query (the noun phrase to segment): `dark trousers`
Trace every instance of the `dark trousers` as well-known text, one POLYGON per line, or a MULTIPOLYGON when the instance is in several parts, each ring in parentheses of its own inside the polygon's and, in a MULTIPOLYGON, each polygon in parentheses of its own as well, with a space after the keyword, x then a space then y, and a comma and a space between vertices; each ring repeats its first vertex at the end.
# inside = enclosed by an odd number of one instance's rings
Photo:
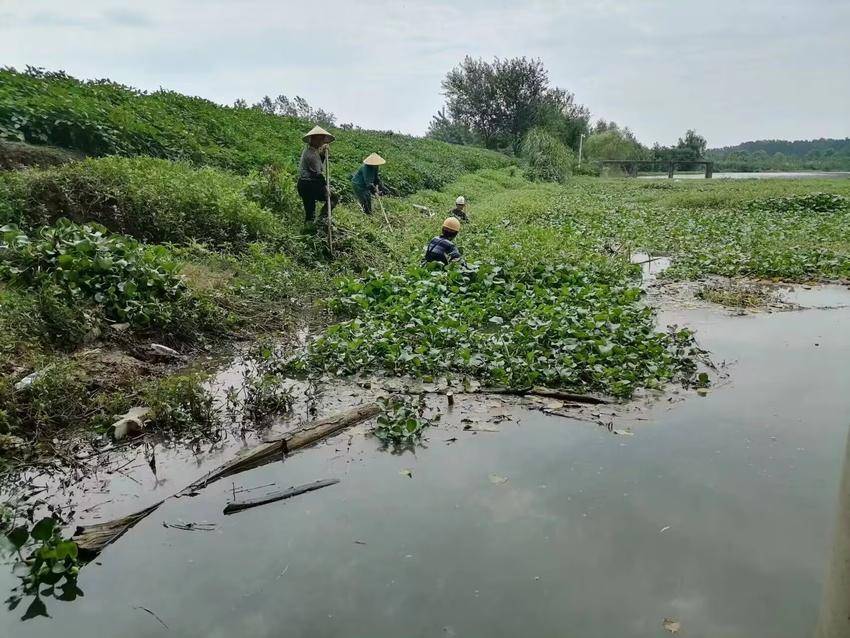
POLYGON ((368 214, 372 214, 372 200, 370 191, 367 190, 363 191, 355 188, 355 194, 358 201, 363 209, 364 213, 368 214))
MULTIPOLYGON (((315 220, 315 212, 317 202, 322 202, 323 204, 320 214, 324 218, 327 214, 327 198, 324 180, 314 179, 302 179, 297 180, 297 191, 302 200, 305 212, 305 221, 312 224, 315 220)), ((338 197, 332 193, 331 198, 331 207, 335 206, 338 197)))

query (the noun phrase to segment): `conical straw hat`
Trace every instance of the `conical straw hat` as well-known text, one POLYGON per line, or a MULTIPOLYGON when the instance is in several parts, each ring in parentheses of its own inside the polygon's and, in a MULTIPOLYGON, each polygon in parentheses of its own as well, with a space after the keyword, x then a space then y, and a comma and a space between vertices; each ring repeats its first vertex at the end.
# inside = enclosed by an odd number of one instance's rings
POLYGON ((372 153, 363 160, 364 164, 372 166, 377 166, 385 164, 386 160, 376 153, 372 153))
POLYGON ((321 135, 329 137, 332 142, 336 137, 321 127, 317 125, 306 134, 302 137, 303 141, 308 142, 310 137, 317 135, 321 135))

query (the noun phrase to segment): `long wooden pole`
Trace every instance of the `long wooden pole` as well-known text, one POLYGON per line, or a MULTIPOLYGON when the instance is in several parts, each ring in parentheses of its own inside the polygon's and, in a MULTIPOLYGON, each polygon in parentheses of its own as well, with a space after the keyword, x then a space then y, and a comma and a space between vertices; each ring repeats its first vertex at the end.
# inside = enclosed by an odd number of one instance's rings
POLYGON ((325 159, 326 189, 327 221, 327 231, 329 252, 332 258, 334 257, 332 222, 332 203, 331 192, 330 169, 330 146, 327 144, 325 159))
POLYGON ((389 228, 390 224, 390 223, 383 204, 381 195, 376 195, 377 201, 378 199, 379 206, 384 217, 386 223, 389 228))

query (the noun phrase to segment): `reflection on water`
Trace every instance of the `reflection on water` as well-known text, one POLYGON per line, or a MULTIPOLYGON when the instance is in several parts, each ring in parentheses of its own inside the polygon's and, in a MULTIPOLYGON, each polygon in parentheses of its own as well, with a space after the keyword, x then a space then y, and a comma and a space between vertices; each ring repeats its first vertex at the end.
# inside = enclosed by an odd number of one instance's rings
POLYGON ((630 255, 631 263, 641 266, 641 274, 643 283, 647 284, 655 280, 659 274, 663 272, 672 265, 672 261, 670 257, 656 255, 654 256, 647 253, 639 252, 635 252, 630 255))
POLYGON ((693 326, 716 361, 731 361, 731 382, 701 397, 674 392, 626 425, 634 436, 619 436, 592 424, 508 405, 510 416, 491 427, 464 430, 462 419, 477 418, 458 397, 456 408, 426 433, 427 447, 401 456, 378 452, 376 439, 346 433, 311 451, 211 486, 197 497, 169 501, 79 574, 86 598, 50 609, 53 620, 21 624, 9 614, 0 616, 0 635, 9 636, 95 635, 148 636, 164 632, 160 619, 178 636, 532 636, 630 637, 663 635, 664 618, 681 623, 683 636, 794 637, 810 635, 815 627, 832 540, 839 481, 850 414, 850 330, 850 308, 729 317, 721 310, 688 310, 668 319, 693 326), (341 478, 338 486, 226 517, 220 513, 233 488, 307 483, 320 478, 341 478), (162 526, 174 520, 215 522, 215 530, 201 533, 162 526))

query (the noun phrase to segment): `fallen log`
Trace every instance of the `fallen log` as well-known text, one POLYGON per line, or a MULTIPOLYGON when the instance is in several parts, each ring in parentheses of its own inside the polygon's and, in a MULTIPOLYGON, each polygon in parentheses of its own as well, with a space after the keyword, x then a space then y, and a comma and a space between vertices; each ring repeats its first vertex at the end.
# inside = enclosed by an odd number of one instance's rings
POLYGON ((520 396, 537 396, 558 399, 577 403, 598 404, 612 404, 614 401, 608 398, 596 395, 588 394, 582 394, 560 389, 556 389, 539 386, 534 386, 527 388, 519 388, 483 387, 478 391, 482 393, 497 394, 504 394, 520 396))
POLYGON ((273 439, 269 439, 263 444, 244 453, 212 471, 179 492, 178 496, 191 495, 214 481, 281 459, 289 452, 307 446, 335 433, 376 416, 380 411, 380 406, 373 402, 354 407, 340 413, 314 421, 307 425, 273 439))
POLYGON ((235 501, 226 505, 222 513, 227 515, 262 505, 282 500, 339 483, 339 479, 334 478, 330 479, 319 480, 312 483, 291 487, 289 489, 270 493, 261 497, 239 501, 235 501))
MULTIPOLYGON (((377 403, 367 403, 328 417, 321 418, 284 435, 277 440, 265 443, 255 448, 214 470, 177 493, 175 497, 192 494, 215 480, 244 471, 283 457, 285 453, 307 446, 335 433, 373 417, 381 411, 377 403)), ((159 507, 164 499, 147 508, 115 520, 77 528, 73 539, 88 561, 91 560, 135 525, 159 507)))
POLYGON ((84 560, 91 560, 106 547, 114 542, 141 520, 158 508, 165 501, 160 501, 144 509, 112 521, 84 526, 78 526, 72 538, 84 560))

